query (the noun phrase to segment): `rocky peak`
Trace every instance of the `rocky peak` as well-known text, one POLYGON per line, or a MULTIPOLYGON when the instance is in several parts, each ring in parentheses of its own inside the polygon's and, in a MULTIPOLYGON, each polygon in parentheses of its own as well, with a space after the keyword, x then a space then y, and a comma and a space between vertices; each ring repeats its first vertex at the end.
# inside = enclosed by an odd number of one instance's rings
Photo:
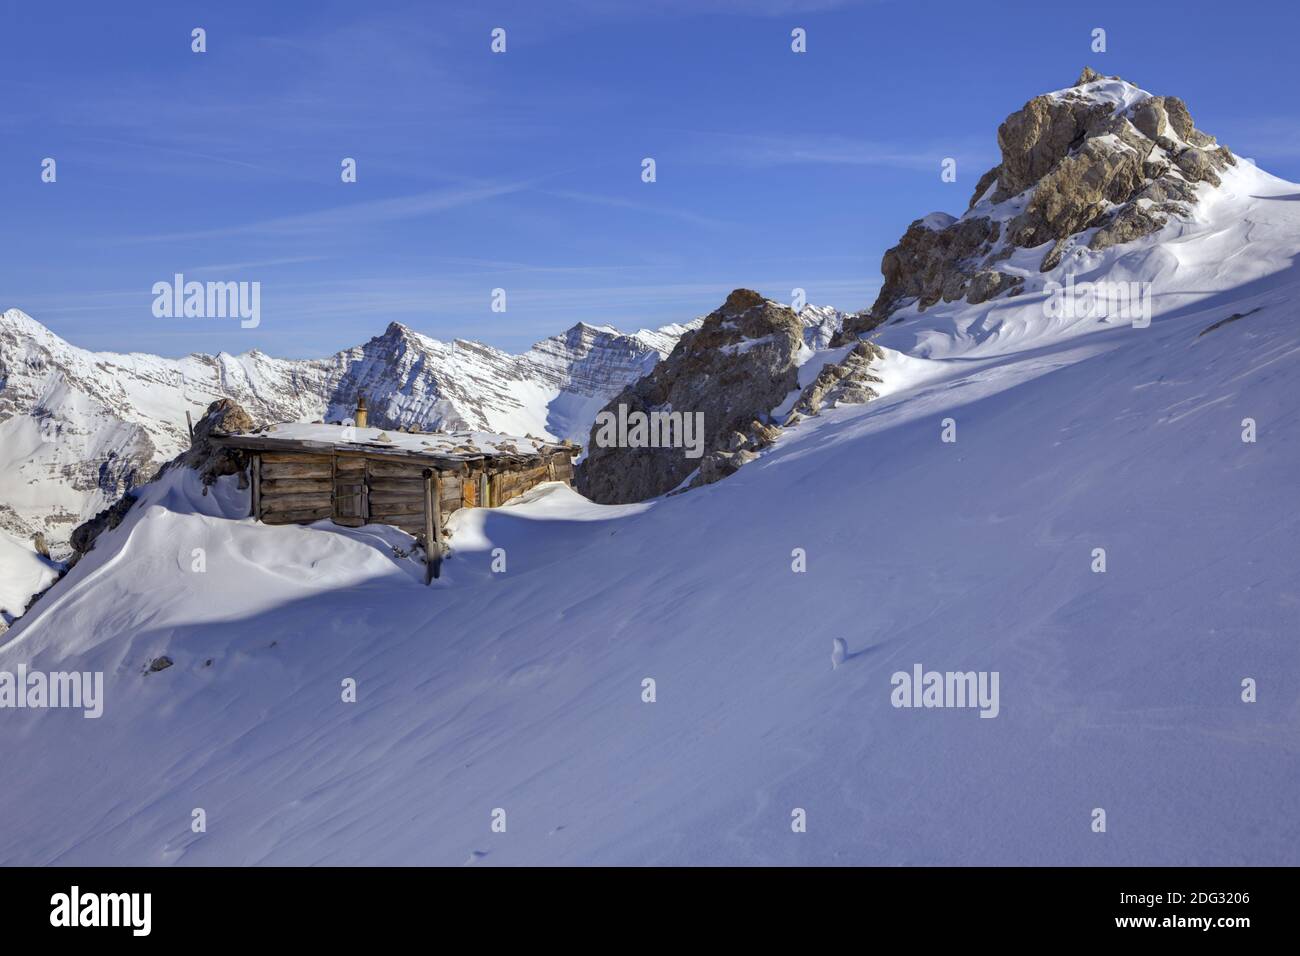
POLYGON ((1084 247, 1096 251, 1145 236, 1162 228, 1171 216, 1188 218, 1200 185, 1220 186, 1219 172, 1236 163, 1233 153, 1196 128, 1185 104, 1178 97, 1152 95, 1116 76, 1106 77, 1086 68, 1073 86, 1033 98, 1000 125, 997 136, 1002 161, 981 177, 965 214, 956 220, 936 213, 914 222, 881 262, 884 284, 872 309, 848 320, 839 342, 880 325, 897 309, 915 302, 919 312, 941 301, 979 303, 1002 294, 1016 295, 1023 287, 1026 273, 1001 266, 1017 249, 1043 249, 1038 271, 1054 270, 1073 247, 1084 247))
POLYGON ((669 357, 610 401, 601 412, 622 418, 660 413, 700 416, 703 438, 693 458, 683 447, 644 447, 635 443, 609 444, 602 436, 601 415, 592 428, 586 457, 577 474, 580 491, 602 504, 638 501, 671 492, 698 471, 691 485, 708 483, 733 472, 773 440, 778 432, 769 422, 769 414, 798 384, 798 360, 805 349, 803 324, 793 310, 747 289, 737 289, 694 330, 683 335, 669 357))

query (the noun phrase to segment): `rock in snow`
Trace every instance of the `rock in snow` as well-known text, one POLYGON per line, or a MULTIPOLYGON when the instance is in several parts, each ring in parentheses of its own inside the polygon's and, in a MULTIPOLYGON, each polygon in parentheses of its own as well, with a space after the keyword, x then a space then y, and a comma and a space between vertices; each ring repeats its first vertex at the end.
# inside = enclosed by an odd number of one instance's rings
POLYGON ((602 503, 623 503, 643 500, 670 492, 698 470, 697 483, 708 483, 733 472, 767 442, 763 432, 752 429, 798 385, 797 369, 807 349, 800 317, 788 307, 768 300, 749 289, 733 291, 721 307, 706 317, 700 327, 682 336, 671 355, 644 377, 612 398, 592 427, 585 458, 577 473, 578 487, 585 496, 602 503), (698 447, 690 448, 683 440, 665 444, 652 426, 641 439, 630 428, 622 429, 621 421, 647 420, 654 413, 694 417, 698 447), (616 419, 620 422, 619 434, 610 433, 605 424, 616 419))
POLYGON ((1086 68, 1073 87, 1035 97, 998 127, 1001 162, 981 177, 966 211, 958 220, 931 215, 913 222, 899 242, 884 255, 881 267, 884 283, 872 309, 849 318, 839 341, 880 326, 902 307, 912 305, 920 312, 940 302, 980 303, 999 296, 1020 294, 1030 273, 1018 263, 1007 262, 1017 250, 1035 250, 1038 273, 1056 269, 1072 250, 1100 250, 1145 236, 1164 227, 1170 218, 1189 220, 1200 195, 1197 185, 1219 186, 1222 171, 1237 164, 1233 154, 1195 127, 1184 103, 1176 97, 1154 96, 1117 77, 1104 77, 1086 68))
POLYGON ((842 638, 837 637, 833 639, 833 645, 831 659, 832 669, 837 669, 840 664, 844 663, 848 655, 846 641, 842 638))

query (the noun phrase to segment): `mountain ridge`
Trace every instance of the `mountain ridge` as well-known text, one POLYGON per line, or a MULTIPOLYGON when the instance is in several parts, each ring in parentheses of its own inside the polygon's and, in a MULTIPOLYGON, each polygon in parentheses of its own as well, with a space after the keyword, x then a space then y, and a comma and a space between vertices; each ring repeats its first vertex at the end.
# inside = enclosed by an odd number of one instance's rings
MULTIPOLYGON (((155 469, 188 445, 186 410, 196 422, 213 400, 232 397, 258 422, 349 419, 361 394, 366 394, 372 423, 380 427, 431 430, 465 428, 582 441, 592 418, 610 397, 651 370, 700 319, 629 333, 583 321, 516 354, 471 339, 438 340, 395 320, 366 341, 323 358, 278 359, 255 347, 237 354, 224 351, 167 358, 144 352, 97 352, 77 347, 23 311, 14 308, 0 314, 0 528, 21 541, 41 532, 56 553, 66 553, 69 534, 76 525, 151 477, 155 469)), ((839 328, 844 314, 825 307, 808 306, 806 325, 808 340, 823 343, 839 328)))

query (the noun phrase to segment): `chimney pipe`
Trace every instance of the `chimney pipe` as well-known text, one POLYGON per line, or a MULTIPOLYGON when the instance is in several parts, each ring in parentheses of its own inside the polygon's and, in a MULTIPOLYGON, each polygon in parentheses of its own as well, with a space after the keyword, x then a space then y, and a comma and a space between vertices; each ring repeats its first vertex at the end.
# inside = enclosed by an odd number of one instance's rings
POLYGON ((358 395, 358 402, 354 416, 354 423, 356 428, 364 428, 368 427, 368 413, 366 401, 364 393, 358 395))

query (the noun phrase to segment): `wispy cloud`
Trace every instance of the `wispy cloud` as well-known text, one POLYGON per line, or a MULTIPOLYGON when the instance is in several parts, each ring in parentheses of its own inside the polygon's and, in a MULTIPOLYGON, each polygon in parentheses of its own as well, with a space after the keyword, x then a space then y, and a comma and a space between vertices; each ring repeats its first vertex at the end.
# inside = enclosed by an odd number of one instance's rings
POLYGON ((184 267, 182 271, 187 275, 223 275, 255 269, 273 268, 278 266, 299 264, 323 261, 327 257, 321 256, 295 256, 245 261, 184 267))
POLYGON ((567 190, 538 190, 544 195, 577 202, 630 210, 673 218, 699 226, 718 229, 730 227, 728 223, 689 211, 654 203, 644 202, 567 190))
POLYGON ((440 212, 519 192, 528 188, 532 182, 520 182, 452 187, 410 195, 348 204, 297 215, 284 216, 204 230, 129 237, 118 241, 135 242, 170 242, 256 235, 277 238, 294 237, 351 230, 398 221, 422 218, 440 212))
POLYGON ((786 165, 839 165, 907 169, 937 169, 942 159, 952 157, 963 163, 982 164, 993 160, 995 153, 992 141, 977 141, 967 138, 920 144, 858 139, 834 134, 807 134, 778 137, 737 134, 726 134, 698 131, 685 131, 700 141, 703 147, 692 155, 693 161, 730 163, 760 167, 786 165))

